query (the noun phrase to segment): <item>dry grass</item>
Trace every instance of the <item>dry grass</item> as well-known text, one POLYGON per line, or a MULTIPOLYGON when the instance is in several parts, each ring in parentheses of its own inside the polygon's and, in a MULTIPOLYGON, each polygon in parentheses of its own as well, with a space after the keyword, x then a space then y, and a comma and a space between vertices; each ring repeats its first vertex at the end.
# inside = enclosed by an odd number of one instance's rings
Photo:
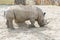
POLYGON ((14 0, 0 0, 0 4, 14 4, 14 0))

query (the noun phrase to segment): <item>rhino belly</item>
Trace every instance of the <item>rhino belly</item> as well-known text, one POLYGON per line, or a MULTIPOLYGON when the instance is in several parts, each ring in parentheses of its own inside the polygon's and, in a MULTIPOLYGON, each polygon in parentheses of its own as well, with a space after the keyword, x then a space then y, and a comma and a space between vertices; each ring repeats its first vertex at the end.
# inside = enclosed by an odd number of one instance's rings
POLYGON ((22 23, 26 21, 27 19, 22 18, 19 18, 15 19, 15 22, 18 23, 22 23))

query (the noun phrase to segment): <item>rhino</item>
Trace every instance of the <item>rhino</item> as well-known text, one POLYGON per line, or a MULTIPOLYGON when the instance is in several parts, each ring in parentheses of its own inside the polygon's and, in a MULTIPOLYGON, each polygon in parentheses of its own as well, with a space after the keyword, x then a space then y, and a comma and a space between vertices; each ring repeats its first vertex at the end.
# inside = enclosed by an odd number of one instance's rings
POLYGON ((18 23, 22 23, 28 20, 30 20, 31 24, 31 27, 35 27, 34 23, 35 23, 36 20, 40 26, 41 27, 43 27, 45 24, 44 17, 45 13, 43 13, 43 11, 39 8, 35 6, 30 6, 18 5, 13 5, 15 6, 11 6, 7 8, 4 12, 4 14, 6 18, 6 22, 7 28, 9 28, 14 29, 13 24, 13 20, 15 20, 16 25, 18 23))

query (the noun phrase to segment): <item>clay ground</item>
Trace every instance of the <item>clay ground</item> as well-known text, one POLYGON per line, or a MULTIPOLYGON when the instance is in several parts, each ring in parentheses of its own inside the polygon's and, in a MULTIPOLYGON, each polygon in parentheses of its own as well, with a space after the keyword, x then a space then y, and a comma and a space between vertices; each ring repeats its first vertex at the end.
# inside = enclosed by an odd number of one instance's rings
MULTIPOLYGON (((7 5, 1 5, 0 8, 0 40, 60 40, 60 6, 53 6, 49 5, 43 6, 45 5, 41 6, 37 6, 43 10, 43 12, 46 12, 45 18, 48 22, 49 20, 49 24, 45 25, 45 27, 38 27, 37 23, 35 24, 36 26, 36 28, 28 28, 28 25, 24 24, 23 24, 19 27, 17 27, 14 23, 14 27, 17 29, 13 30, 8 30, 5 23, 6 21, 6 19, 4 17, 4 10, 9 6, 7 5)), ((25 22, 28 24, 30 22, 25 22)))

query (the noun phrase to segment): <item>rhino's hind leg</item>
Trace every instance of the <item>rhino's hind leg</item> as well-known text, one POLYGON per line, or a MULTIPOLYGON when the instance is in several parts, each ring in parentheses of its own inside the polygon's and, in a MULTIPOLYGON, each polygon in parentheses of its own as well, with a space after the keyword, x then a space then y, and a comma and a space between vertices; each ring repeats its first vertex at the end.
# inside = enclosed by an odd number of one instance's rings
POLYGON ((9 28, 14 29, 12 20, 7 20, 6 22, 7 28, 9 28))
POLYGON ((6 23, 8 29, 9 27, 9 21, 7 19, 6 23))
POLYGON ((31 24, 30 27, 35 27, 34 22, 35 24, 35 19, 31 18, 30 20, 31 24))

